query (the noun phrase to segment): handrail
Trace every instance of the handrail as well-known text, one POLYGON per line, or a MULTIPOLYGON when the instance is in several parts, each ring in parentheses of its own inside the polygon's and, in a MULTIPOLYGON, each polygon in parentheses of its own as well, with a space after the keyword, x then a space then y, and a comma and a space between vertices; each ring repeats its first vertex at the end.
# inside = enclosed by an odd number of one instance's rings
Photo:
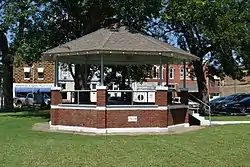
POLYGON ((211 123, 211 107, 207 104, 193 95, 189 93, 189 95, 190 95, 201 103, 208 108, 209 117, 210 125, 211 123))

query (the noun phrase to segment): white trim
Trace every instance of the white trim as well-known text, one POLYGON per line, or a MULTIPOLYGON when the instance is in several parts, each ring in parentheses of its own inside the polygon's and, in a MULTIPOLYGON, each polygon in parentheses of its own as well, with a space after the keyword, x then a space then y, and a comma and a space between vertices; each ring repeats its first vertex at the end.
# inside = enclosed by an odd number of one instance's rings
POLYGON ((101 134, 124 133, 165 133, 170 131, 174 131, 180 129, 184 129, 190 126, 188 125, 190 124, 186 123, 175 125, 170 126, 162 128, 158 127, 154 127, 136 128, 108 128, 106 129, 102 128, 102 129, 86 127, 73 126, 55 125, 51 125, 51 122, 49 122, 50 128, 52 130, 56 130, 77 132, 90 133, 101 134))
POLYGON ((98 86, 97 84, 96 89, 97 90, 107 90, 107 86, 98 86))
POLYGON ((65 109, 80 110, 84 109, 89 110, 98 110, 96 107, 96 106, 91 107, 90 105, 82 106, 84 105, 74 106, 76 105, 72 106, 68 105, 68 106, 52 105, 51 104, 51 109, 65 109))
POLYGON ((31 67, 24 67, 24 72, 30 73, 31 69, 31 67))
POLYGON ((51 91, 61 91, 63 89, 60 87, 51 87, 51 91))
POLYGON ((190 126, 189 123, 184 123, 180 124, 168 126, 168 130, 170 131, 174 131, 180 129, 186 128, 190 126))
POLYGON ((38 67, 37 70, 38 73, 44 73, 44 67, 38 67))
POLYGON ((250 121, 211 121, 211 125, 225 125, 240 124, 250 124, 250 121))
POLYGON ((51 109, 64 109, 81 110, 85 109, 88 110, 118 110, 120 111, 125 110, 140 110, 144 111, 151 110, 168 110, 168 107, 163 106, 162 108, 162 106, 150 107, 133 107, 129 108, 129 106, 127 107, 106 107, 91 105, 81 105, 77 106, 75 105, 69 106, 71 105, 67 105, 61 106, 63 105, 51 105, 51 109))
POLYGON ((167 91, 168 89, 168 87, 162 86, 158 86, 154 89, 161 91, 167 91))

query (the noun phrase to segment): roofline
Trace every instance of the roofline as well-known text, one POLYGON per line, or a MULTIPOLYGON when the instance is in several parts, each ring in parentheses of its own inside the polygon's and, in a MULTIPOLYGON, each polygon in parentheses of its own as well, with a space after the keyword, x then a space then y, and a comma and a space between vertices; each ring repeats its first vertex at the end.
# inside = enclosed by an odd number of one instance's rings
POLYGON ((158 52, 152 51, 139 51, 115 50, 107 50, 99 49, 95 49, 93 50, 78 51, 68 52, 55 52, 57 53, 49 52, 43 52, 42 55, 44 57, 50 56, 57 57, 64 56, 89 55, 99 55, 103 54, 108 55, 108 54, 113 55, 146 55, 144 56, 151 55, 160 56, 176 58, 177 59, 190 60, 194 61, 195 60, 200 60, 200 58, 185 51, 183 51, 187 53, 181 53, 170 51, 156 51, 158 52))

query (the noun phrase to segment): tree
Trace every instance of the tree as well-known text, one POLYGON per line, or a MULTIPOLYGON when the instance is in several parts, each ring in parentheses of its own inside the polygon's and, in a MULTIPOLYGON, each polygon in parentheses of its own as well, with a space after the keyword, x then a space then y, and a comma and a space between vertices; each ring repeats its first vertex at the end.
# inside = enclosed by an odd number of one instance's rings
MULTIPOLYGON (((250 17, 247 9, 249 9, 249 2, 245 1, 236 2, 229 0, 218 0, 214 1, 200 0, 170 0, 166 2, 164 10, 162 11, 161 24, 155 26, 163 25, 166 27, 162 28, 168 32, 162 36, 169 36, 169 33, 174 36, 179 47, 192 53, 200 58, 200 60, 192 62, 194 69, 195 76, 197 77, 197 81, 198 87, 202 101, 208 102, 208 91, 206 85, 206 79, 204 75, 203 67, 204 59, 208 57, 208 63, 212 65, 217 61, 217 69, 222 69, 225 74, 233 77, 234 78, 241 78, 241 71, 239 67, 239 61, 242 57, 245 61, 248 56, 243 57, 240 53, 242 53, 241 45, 244 43, 249 44, 249 30, 246 25, 246 24, 250 17)), ((246 44, 245 48, 250 47, 246 44)))
MULTIPOLYGON (((50 15, 51 24, 58 28, 58 33, 56 33, 61 40, 57 43, 61 44, 72 40, 80 37, 97 30, 103 27, 109 26, 113 24, 121 21, 125 24, 142 30, 142 29, 152 17, 158 15, 161 5, 161 1, 159 0, 155 1, 151 0, 139 0, 132 2, 124 0, 120 0, 116 1, 112 0, 73 0, 69 1, 55 1, 51 2, 49 11, 53 11, 50 15)), ((69 70, 70 70, 75 82, 75 89, 78 90, 84 89, 88 89, 87 85, 84 79, 85 72, 89 76, 93 75, 93 69, 98 69, 99 67, 95 65, 89 66, 85 69, 85 65, 79 64, 75 64, 75 73, 72 72, 72 66, 73 65, 69 64, 69 70)))
MULTIPOLYGON (((28 57, 28 51, 33 50, 31 49, 35 50, 39 47, 34 48, 30 45, 35 45, 34 38, 33 36, 33 41, 26 41, 30 38, 25 38, 27 28, 33 23, 35 17, 31 17, 36 15, 40 9, 39 3, 35 1, 29 0, 15 1, 17 0, 7 0, 0 3, 0 14, 1 46, 0 46, 3 50, 2 58, 2 62, 4 67, 3 88, 5 108, 8 110, 12 110, 13 108, 13 61, 14 59, 18 60, 18 57, 22 56, 30 59, 35 53, 31 51, 28 57), (6 37, 7 31, 10 35, 8 42, 6 37)), ((32 38, 32 35, 28 36, 32 38)), ((27 62, 28 60, 24 61, 27 62)))

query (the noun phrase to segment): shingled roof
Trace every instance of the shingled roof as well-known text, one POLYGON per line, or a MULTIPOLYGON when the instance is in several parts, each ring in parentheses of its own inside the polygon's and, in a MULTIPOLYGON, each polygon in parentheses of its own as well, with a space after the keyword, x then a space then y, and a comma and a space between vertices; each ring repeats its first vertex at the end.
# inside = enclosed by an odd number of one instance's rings
POLYGON ((161 55, 165 61, 166 56, 177 59, 188 60, 195 60, 199 58, 193 55, 188 52, 184 51, 169 44, 161 41, 149 36, 147 36, 133 29, 123 26, 115 29, 103 28, 99 30, 59 46, 45 52, 43 54, 45 60, 54 60, 56 56, 63 61, 70 60, 69 56, 73 56, 79 59, 79 56, 97 55, 100 54, 107 56, 122 55, 132 56, 136 55, 151 56, 157 56, 161 55))

